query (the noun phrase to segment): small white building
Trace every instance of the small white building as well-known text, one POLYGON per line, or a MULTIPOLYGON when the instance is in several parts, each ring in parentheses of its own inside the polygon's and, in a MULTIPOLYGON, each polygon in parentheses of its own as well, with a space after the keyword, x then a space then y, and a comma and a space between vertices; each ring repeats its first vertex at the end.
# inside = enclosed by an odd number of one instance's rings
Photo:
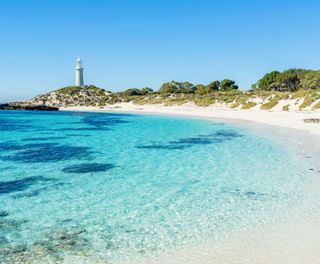
POLYGON ((75 66, 76 74, 76 80, 75 84, 76 86, 80 86, 80 87, 84 86, 83 74, 83 70, 84 70, 82 66, 82 62, 80 58, 78 58, 76 62, 76 68, 75 66))

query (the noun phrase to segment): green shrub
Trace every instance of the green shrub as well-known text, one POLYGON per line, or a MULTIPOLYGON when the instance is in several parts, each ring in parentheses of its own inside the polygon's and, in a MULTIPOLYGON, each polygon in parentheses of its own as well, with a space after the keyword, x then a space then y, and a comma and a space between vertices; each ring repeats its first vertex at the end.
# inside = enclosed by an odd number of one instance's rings
POLYGON ((233 108, 238 108, 240 105, 240 103, 238 102, 236 102, 232 104, 231 107, 231 108, 235 109, 233 108))
POLYGON ((241 110, 242 109, 249 109, 254 107, 258 104, 255 102, 249 102, 242 104, 241 110))
POLYGON ((299 107, 299 109, 300 111, 311 105, 315 100, 314 97, 310 96, 306 96, 308 97, 305 97, 303 102, 299 107))
POLYGON ((261 109, 266 110, 272 109, 274 107, 279 103, 279 98, 277 97, 275 97, 268 102, 261 105, 261 109))
POLYGON ((320 102, 316 103, 312 108, 312 110, 319 110, 320 108, 320 102))
POLYGON ((291 105, 287 104, 283 106, 282 109, 284 111, 289 111, 289 106, 291 105))
POLYGON ((196 98, 194 101, 197 106, 202 106, 206 107, 215 103, 216 101, 214 97, 210 97, 206 96, 204 97, 196 98))

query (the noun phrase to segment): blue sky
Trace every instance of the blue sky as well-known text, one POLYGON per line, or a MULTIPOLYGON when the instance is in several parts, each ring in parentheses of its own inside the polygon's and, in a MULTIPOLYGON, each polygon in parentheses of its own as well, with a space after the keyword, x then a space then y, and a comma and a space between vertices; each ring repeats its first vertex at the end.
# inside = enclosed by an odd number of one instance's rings
POLYGON ((320 1, 270 0, 152 0, 107 0, 103 1, 83 0, 0 0, 0 101, 28 99, 35 95, 74 83, 74 69, 76 57, 82 57, 85 70, 85 84, 93 84, 112 91, 117 91, 132 87, 142 87, 147 86, 158 89, 163 82, 173 80, 205 84, 216 79, 230 78, 236 80, 242 89, 247 89, 266 72, 276 69, 281 70, 288 68, 297 67, 320 69, 320 1))

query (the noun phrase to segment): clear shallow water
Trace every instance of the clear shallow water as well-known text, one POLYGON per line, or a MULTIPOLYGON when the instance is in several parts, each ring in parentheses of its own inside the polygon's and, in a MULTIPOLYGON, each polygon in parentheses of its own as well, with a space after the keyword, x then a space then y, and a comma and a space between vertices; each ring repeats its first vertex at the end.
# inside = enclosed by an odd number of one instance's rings
POLYGON ((62 261, 68 255, 95 256, 110 263, 116 263, 179 248, 185 245, 198 244, 208 240, 223 238, 235 230, 251 227, 256 224, 272 222, 284 215, 289 215, 292 210, 312 198, 308 185, 312 177, 307 164, 277 142, 238 127, 209 121, 169 117, 121 114, 1 111, 0 119, 0 262, 11 263, 20 259, 21 263, 46 257, 57 262, 62 261))

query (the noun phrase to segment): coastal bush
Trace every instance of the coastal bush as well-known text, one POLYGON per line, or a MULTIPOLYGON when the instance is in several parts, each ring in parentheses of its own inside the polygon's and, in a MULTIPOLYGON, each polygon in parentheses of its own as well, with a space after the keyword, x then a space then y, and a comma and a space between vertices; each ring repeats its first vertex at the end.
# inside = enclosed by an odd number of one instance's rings
POLYGON ((303 98, 309 94, 310 94, 310 91, 304 90, 300 90, 291 94, 290 99, 294 100, 295 99, 303 98))
POLYGON ((221 91, 213 93, 212 95, 215 99, 217 102, 222 103, 233 103, 236 99, 237 98, 244 96, 246 96, 243 92, 236 90, 231 90, 227 91, 221 91))
POLYGON ((206 107, 215 103, 216 101, 214 97, 206 96, 202 97, 195 98, 194 102, 197 106, 201 106, 206 107))
POLYGON ((210 83, 205 87, 208 89, 206 89, 208 93, 215 92, 213 91, 217 91, 219 90, 221 86, 221 82, 217 80, 215 81, 214 81, 210 83))
POLYGON ((125 96, 131 96, 142 95, 146 95, 153 92, 153 90, 152 89, 148 87, 145 87, 141 89, 136 88, 132 88, 128 89, 123 92, 119 93, 125 96))
POLYGON ((225 91, 234 90, 238 89, 238 85, 236 85, 235 81, 229 79, 225 79, 221 81, 221 82, 217 80, 214 81, 205 86, 205 85, 201 84, 193 85, 192 83, 185 81, 187 82, 179 82, 175 81, 167 82, 163 83, 159 90, 159 93, 164 94, 195 94, 199 95, 212 94, 218 91, 225 91))
POLYGON ((272 91, 289 92, 296 91, 300 89, 308 90, 313 89, 320 89, 320 71, 309 70, 303 69, 291 69, 281 72, 277 71, 273 71, 264 75, 263 77, 251 86, 255 90, 265 90, 272 91))
POLYGON ((187 82, 180 82, 173 81, 169 82, 163 83, 159 90, 160 93, 194 93, 195 91, 195 87, 192 83, 185 81, 187 82))
POLYGON ((258 104, 255 102, 249 102, 242 104, 241 110, 242 109, 249 109, 254 107, 258 104))
POLYGON ((299 109, 300 111, 305 109, 307 107, 311 105, 315 100, 313 96, 309 96, 305 97, 303 102, 302 103, 299 107, 299 109))
POLYGON ((320 102, 317 102, 312 108, 312 110, 319 110, 320 108, 320 102))
POLYGON ((195 86, 196 90, 195 89, 195 94, 200 95, 204 95, 209 93, 208 88, 207 90, 207 86, 200 84, 195 86))
POLYGON ((177 99, 173 99, 165 101, 164 104, 165 106, 180 105, 190 102, 189 101, 187 98, 175 98, 177 99))
POLYGON ((235 81, 229 79, 226 79, 222 80, 220 84, 220 88, 222 91, 233 90, 237 90, 239 88, 238 85, 235 84, 235 81))
POLYGON ((263 104, 262 104, 260 108, 264 110, 267 110, 271 109, 276 106, 279 102, 279 97, 274 97, 274 98, 267 102, 263 104))
POLYGON ((66 94, 73 95, 79 93, 82 88, 77 86, 67 86, 69 87, 64 87, 56 91, 59 94, 66 94))
POLYGON ((234 109, 235 108, 237 108, 242 104, 238 102, 234 102, 233 105, 232 103, 230 107, 234 109))
POLYGON ((309 89, 320 89, 320 71, 311 71, 307 73, 306 73, 302 79, 300 83, 301 88, 304 89, 308 90, 309 89))
POLYGON ((287 104, 283 106, 282 109, 284 111, 289 111, 289 109, 290 105, 288 104, 287 104))

